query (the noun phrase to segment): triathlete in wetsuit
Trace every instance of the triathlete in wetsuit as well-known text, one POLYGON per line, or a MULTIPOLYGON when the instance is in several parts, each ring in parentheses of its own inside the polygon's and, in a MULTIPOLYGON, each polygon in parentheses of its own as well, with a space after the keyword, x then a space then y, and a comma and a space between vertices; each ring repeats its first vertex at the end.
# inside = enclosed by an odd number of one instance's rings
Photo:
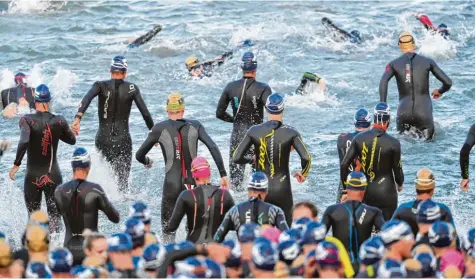
POLYGON ((89 229, 93 231, 98 231, 98 212, 103 211, 110 221, 114 223, 118 223, 120 219, 119 213, 114 207, 108 199, 103 189, 100 185, 90 182, 86 180, 90 170, 91 162, 90 155, 85 148, 78 148, 74 151, 71 163, 73 170, 73 180, 58 186, 54 194, 56 205, 63 218, 66 229, 64 242, 64 246, 70 250, 73 254, 75 262, 80 264, 84 258, 83 247, 83 238, 82 234, 85 229, 89 229))
MULTIPOLYGON (((431 199, 433 197, 436 184, 435 177, 430 169, 426 168, 422 168, 417 173, 415 181, 415 185, 417 196, 415 200, 400 204, 393 216, 392 219, 395 219, 405 221, 411 228, 416 237, 418 230, 417 221, 416 219, 417 209, 419 205, 422 201, 431 199)), ((438 202, 436 203, 439 207, 441 212, 441 220, 448 222, 455 226, 451 212, 447 205, 438 202)))
POLYGON ((268 180, 266 176, 263 172, 254 172, 251 176, 248 186, 248 194, 249 200, 239 204, 230 209, 215 235, 213 240, 217 242, 222 242, 229 231, 232 230, 238 231, 241 225, 249 223, 255 223, 259 225, 271 225, 276 227, 282 231, 288 230, 288 227, 283 210, 278 207, 263 201, 266 197, 268 193, 268 180))
POLYGON ((14 79, 16 86, 11 88, 6 89, 1 92, 1 101, 2 109, 5 109, 10 103, 14 103, 18 104, 22 103, 31 109, 35 109, 34 100, 34 88, 28 87, 26 83, 26 75, 20 72, 15 75, 14 79))
POLYGON ((461 188, 466 192, 469 188, 469 156, 471 151, 475 144, 475 124, 473 124, 468 132, 466 140, 462 147, 460 151, 460 159, 461 175, 462 179, 460 185, 461 183, 461 188))
POLYGON ((198 58, 194 56, 187 57, 185 64, 190 76, 193 77, 203 78, 204 77, 211 77, 215 68, 224 64, 225 60, 232 58, 234 52, 230 51, 223 54, 213 59, 202 62, 200 62, 198 58))
POLYGON ((362 40, 360 36, 360 32, 356 30, 351 31, 350 33, 338 27, 329 19, 325 17, 321 19, 322 24, 323 24, 332 36, 335 39, 339 41, 345 41, 349 40, 352 43, 359 44, 363 41, 362 40))
MULTIPOLYGON (((163 186, 161 220, 162 218, 162 228, 165 228, 171 217, 178 197, 183 190, 192 188, 195 184, 191 172, 191 162, 197 155, 198 141, 203 142, 208 148, 218 168, 221 177, 220 186, 224 187, 228 187, 229 182, 220 151, 216 144, 209 136, 200 122, 196 120, 183 119, 185 106, 182 96, 178 92, 169 94, 166 107, 169 119, 156 124, 152 129, 145 141, 136 153, 136 159, 147 167, 152 166, 152 160, 146 156, 155 144, 160 144, 165 163, 165 178, 163 186)), ((175 234, 165 235, 168 241, 172 242, 175 234)))
POLYGON ((298 95, 307 95, 316 90, 316 87, 312 87, 314 86, 318 86, 321 93, 325 93, 326 85, 326 83, 324 79, 318 74, 311 73, 309 72, 305 72, 302 77, 301 82, 295 93, 298 95))
MULTIPOLYGON (((232 82, 226 86, 218 103, 216 113, 216 117, 226 122, 233 123, 233 129, 230 139, 230 158, 229 165, 231 184, 233 190, 244 190, 243 185, 245 165, 238 165, 232 161, 233 153, 245 135, 247 130, 252 126, 263 123, 263 108, 269 95, 271 94, 271 90, 269 86, 263 83, 256 81, 257 61, 253 53, 248 52, 243 55, 241 67, 243 71, 243 78, 232 82), (227 108, 231 102, 233 112, 233 116, 226 112, 227 108)), ((252 156, 252 150, 247 154, 252 156)))
POLYGON ((416 19, 420 21, 424 26, 427 30, 432 31, 438 32, 441 35, 446 39, 448 39, 450 35, 449 32, 448 28, 446 24, 442 23, 437 27, 434 26, 427 15, 420 13, 416 13, 415 15, 416 19))
POLYGON ((298 131, 290 126, 283 124, 284 99, 279 93, 274 93, 268 97, 266 104, 266 109, 268 112, 268 121, 262 124, 251 127, 236 150, 233 156, 233 162, 241 164, 254 163, 257 170, 262 171, 267 174, 269 180, 270 188, 265 201, 270 203, 279 207, 284 211, 288 225, 290 225, 292 220, 292 215, 293 199, 291 187, 291 176, 289 170, 289 160, 292 149, 295 149, 301 158, 302 171, 294 173, 299 183, 303 183, 308 176, 311 165, 311 155, 304 144, 298 131), (254 158, 246 155, 252 144, 256 154, 254 158))
POLYGON ((184 215, 187 214, 188 229, 187 240, 199 244, 213 242, 213 237, 224 218, 226 213, 234 206, 234 201, 230 193, 226 190, 210 184, 211 169, 209 164, 204 157, 196 157, 191 164, 192 175, 195 180, 197 185, 194 189, 183 191, 178 198, 171 218, 164 231, 169 234, 173 233, 177 230, 184 215))
POLYGON ((348 198, 345 202, 336 204, 328 207, 324 213, 322 223, 326 225, 328 231, 332 227, 333 236, 340 240, 344 245, 349 253, 354 269, 357 270, 359 265, 359 253, 360 245, 371 236, 374 225, 378 232, 385 222, 381 210, 375 207, 362 203, 368 183, 365 175, 360 172, 351 172, 348 176, 346 182, 346 189, 348 198))
POLYGON ((381 209, 385 220, 389 220, 397 207, 398 199, 396 185, 401 192, 404 178, 401 161, 401 150, 399 141, 386 133, 388 127, 390 122, 390 110, 386 103, 379 103, 375 106, 374 115, 374 126, 372 130, 361 133, 355 137, 341 164, 341 179, 344 184, 349 171, 348 169, 354 159, 360 156, 361 170, 367 177, 369 184, 364 199, 364 203, 381 209))
POLYGON ((414 52, 414 38, 409 32, 402 32, 399 37, 399 45, 403 55, 388 64, 381 79, 379 87, 380 101, 387 102, 388 81, 395 75, 399 94, 399 105, 397 111, 397 128, 400 133, 407 130, 412 126, 417 128, 427 140, 433 138, 434 134, 434 128, 432 102, 429 92, 429 73, 431 72, 437 79, 443 83, 442 88, 433 90, 432 95, 434 99, 439 99, 443 93, 447 92, 452 87, 452 81, 439 67, 433 60, 420 55, 414 52))
POLYGON ((25 201, 29 214, 41 208, 42 193, 44 192, 47 206, 47 210, 50 220, 50 232, 58 232, 60 224, 60 215, 54 201, 54 192, 57 186, 62 183, 62 175, 56 157, 59 140, 71 145, 76 144, 76 137, 63 116, 59 115, 55 115, 49 112, 49 103, 51 100, 51 95, 47 86, 42 84, 36 88, 35 104, 37 113, 26 115, 20 119, 21 134, 13 167, 10 172, 10 179, 15 180, 14 176, 18 169, 26 152, 28 152, 27 161, 27 167, 24 182, 24 193, 25 201))
POLYGON ((93 99, 98 96, 98 108, 99 126, 96 138, 95 145, 105 158, 111 165, 114 172, 117 177, 117 183, 120 191, 125 191, 128 187, 128 180, 130 172, 132 156, 132 143, 129 131, 129 120, 132 102, 135 102, 144 119, 149 130, 153 127, 154 123, 142 97, 139 88, 135 84, 124 81, 127 71, 127 63, 125 58, 121 56, 116 56, 112 61, 110 69, 111 75, 111 79, 106 81, 97 81, 85 96, 82 101, 72 127, 76 134, 79 134, 80 124, 81 119, 93 99))
MULTIPOLYGON (((372 121, 370 113, 365 109, 360 109, 355 112, 354 119, 355 131, 351 133, 343 133, 338 136, 337 143, 337 147, 339 158, 339 164, 341 164, 344 157, 352 142, 352 141, 357 134, 370 130, 371 122, 372 121)), ((349 168, 349 172, 356 171, 361 171, 361 167, 359 158, 356 158, 349 168)), ((342 193, 344 186, 340 181, 339 188, 337 194, 337 203, 341 202, 342 193)))

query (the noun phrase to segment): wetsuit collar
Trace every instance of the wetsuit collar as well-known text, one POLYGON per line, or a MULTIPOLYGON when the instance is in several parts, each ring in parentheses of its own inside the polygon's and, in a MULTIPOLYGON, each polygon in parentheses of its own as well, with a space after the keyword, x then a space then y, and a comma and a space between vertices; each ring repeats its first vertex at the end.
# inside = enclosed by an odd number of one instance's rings
POLYGON ((381 130, 386 131, 388 127, 385 126, 381 124, 373 124, 373 129, 377 130, 381 130))

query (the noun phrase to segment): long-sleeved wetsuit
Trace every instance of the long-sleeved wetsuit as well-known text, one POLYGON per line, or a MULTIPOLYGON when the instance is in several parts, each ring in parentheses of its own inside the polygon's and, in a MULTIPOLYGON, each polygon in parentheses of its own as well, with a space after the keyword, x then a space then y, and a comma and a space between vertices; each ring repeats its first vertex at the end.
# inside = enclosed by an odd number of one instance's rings
POLYGON ((85 113, 91 102, 96 97, 98 97, 98 110, 99 126, 96 138, 95 145, 105 158, 111 165, 114 172, 117 177, 117 182, 120 190, 123 191, 128 188, 128 180, 130 172, 132 156, 132 143, 129 131, 129 120, 132 102, 135 102, 144 119, 149 130, 153 127, 154 123, 152 118, 141 95, 139 88, 135 84, 124 81, 120 79, 111 79, 111 80, 95 82, 92 87, 82 100, 78 113, 85 113))
POLYGON ((255 166, 257 170, 266 173, 269 181, 268 195, 266 197, 265 201, 270 203, 279 207, 284 211, 288 225, 290 225, 292 220, 292 215, 293 199, 291 185, 291 176, 289 170, 289 159, 292 147, 296 150, 301 159, 302 175, 306 177, 309 173, 311 165, 311 155, 304 144, 298 131, 291 126, 285 125, 278 121, 267 121, 265 123, 251 127, 248 131, 233 155, 233 162, 240 164, 244 164, 252 162, 252 157, 246 156, 249 149, 253 145, 256 155, 256 159, 255 166))
POLYGON ((268 224, 276 227, 282 231, 289 229, 282 209, 269 203, 267 203, 258 198, 251 198, 247 201, 236 205, 228 211, 222 223, 215 234, 214 239, 217 242, 222 242, 229 231, 234 230, 238 232, 240 226, 246 223, 254 222, 260 225, 268 224))
POLYGON ((462 147, 460 151, 460 158, 461 176, 464 180, 469 178, 469 156, 471 151, 475 144, 475 124, 473 124, 468 132, 466 140, 462 147))
POLYGON ((399 94, 399 105, 397 111, 397 127, 398 131, 402 132, 413 126, 417 128, 427 140, 433 138, 434 132, 434 128, 432 102, 429 92, 429 73, 431 72, 437 79, 443 83, 441 87, 438 91, 442 94, 448 91, 452 85, 452 81, 438 66, 433 60, 414 53, 406 53, 388 64, 381 79, 379 87, 380 101, 387 102, 388 81, 395 75, 399 94))
POLYGON ((98 231, 98 211, 104 212, 108 219, 114 223, 118 223, 120 219, 119 213, 110 202, 101 186, 91 182, 83 180, 72 180, 57 187, 54 194, 56 205, 63 218, 66 229, 64 244, 72 253, 75 261, 81 263, 84 256, 83 251, 83 240, 82 233, 86 228, 94 231, 98 231))
POLYGON ((234 202, 232 196, 227 190, 211 185, 200 185, 191 190, 183 191, 178 198, 171 218, 165 229, 165 233, 172 233, 177 230, 185 213, 187 217, 187 226, 188 230, 187 239, 197 244, 213 242, 213 237, 225 217, 225 214, 234 206, 234 202))
MULTIPOLYGON (((268 97, 272 93, 270 87, 263 83, 257 81, 253 78, 242 78, 242 79, 231 82, 225 88, 218 103, 216 113, 216 117, 227 122, 233 123, 233 128, 230 139, 230 156, 229 165, 231 186, 233 190, 244 190, 243 182, 245 166, 236 164, 232 161, 233 153, 245 135, 247 130, 252 126, 263 123, 263 109, 268 97), (233 110, 232 116, 226 112, 227 108, 230 102, 233 110)), ((252 155, 252 149, 248 154, 252 155)))
POLYGON ((54 192, 57 186, 62 183, 62 175, 56 157, 59 140, 72 145, 76 143, 76 137, 63 116, 51 114, 50 112, 36 112, 38 113, 26 115, 20 119, 20 124, 21 134, 14 165, 19 166, 26 152, 27 152, 27 165, 24 183, 24 193, 25 201, 29 215, 34 211, 39 210, 41 206, 42 192, 44 192, 46 201, 48 214, 50 219, 50 232, 58 232, 60 221, 60 215, 54 201, 54 192))
POLYGON ((10 103, 17 103, 18 105, 20 98, 24 98, 28 102, 31 109, 35 109, 34 98, 34 89, 30 87, 26 87, 24 84, 20 84, 15 87, 6 89, 2 91, 1 92, 1 101, 2 109, 6 108, 10 103))
POLYGON ((382 210, 385 221, 391 218, 398 204, 397 185, 403 185, 404 178, 401 161, 401 151, 400 142, 386 133, 384 129, 374 128, 372 130, 358 134, 354 139, 341 164, 341 182, 344 183, 349 172, 349 167, 355 158, 360 156, 361 168, 361 172, 365 173, 368 181, 364 202, 369 205, 377 207, 382 210))
MULTIPOLYGON (((339 165, 341 164, 344 157, 348 149, 349 149, 353 139, 358 133, 359 135, 359 131, 355 131, 351 133, 344 133, 339 135, 337 141, 337 147, 339 158, 339 165)), ((357 157, 351 164, 349 167, 349 172, 356 171, 361 171, 361 167, 359 158, 357 157)), ((339 181, 339 188, 337 194, 337 201, 335 202, 339 203, 341 199, 342 195, 342 191, 344 190, 344 186, 341 181, 340 183, 339 181)))
MULTIPOLYGON (((207 133, 205 129, 199 121, 184 119, 179 120, 166 120, 159 123, 154 126, 145 141, 136 153, 136 159, 143 164, 147 165, 151 162, 146 155, 156 143, 160 144, 165 163, 165 175, 162 198, 162 228, 164 229, 171 218, 177 199, 182 191, 195 184, 194 180, 191 173, 191 162, 197 155, 198 142, 199 140, 205 144, 209 150, 218 168, 221 178, 227 175, 219 148, 207 133)), ((173 241, 174 234, 166 235, 168 241, 173 241)))
POLYGON ((329 19, 325 17, 321 19, 322 23, 330 33, 335 40, 342 41, 349 41, 352 43, 360 44, 362 41, 360 34, 352 32, 350 33, 338 27, 329 19))

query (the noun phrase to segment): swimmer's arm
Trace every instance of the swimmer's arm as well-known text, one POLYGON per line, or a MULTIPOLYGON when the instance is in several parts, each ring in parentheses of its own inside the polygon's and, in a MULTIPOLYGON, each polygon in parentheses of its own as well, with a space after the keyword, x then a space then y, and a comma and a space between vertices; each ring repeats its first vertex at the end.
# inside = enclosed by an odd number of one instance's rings
POLYGON ((236 206, 232 208, 226 213, 226 214, 220 226, 216 232, 213 239, 214 241, 219 243, 223 242, 223 241, 225 237, 231 229, 234 229, 234 226, 231 215, 234 214, 238 214, 236 206))
POLYGON ((329 231, 331 227, 331 223, 330 216, 331 212, 329 211, 333 210, 332 207, 327 207, 323 215, 322 219, 322 223, 326 226, 326 230, 327 232, 329 231))
POLYGON ((383 226, 385 222, 384 217, 383 219, 383 214, 381 210, 377 208, 377 213, 374 220, 374 225, 378 233, 378 231, 380 231, 383 226))
POLYGON ((159 140, 161 134, 161 130, 155 125, 149 133, 146 140, 144 142, 141 146, 136 153, 136 160, 145 165, 149 165, 150 164, 150 160, 147 156, 147 154, 159 140))
POLYGON ((99 207, 100 210, 103 211, 110 221, 117 224, 120 220, 120 216, 119 213, 107 197, 104 191, 100 186, 96 186, 97 191, 93 191, 99 196, 97 196, 97 200, 99 207))
POLYGON ((345 146, 343 142, 343 140, 344 140, 342 135, 339 135, 337 141, 337 148, 339 159, 339 161, 341 164, 345 155, 345 148, 342 148, 342 146, 345 146))
POLYGON ((229 97, 228 90, 228 85, 224 90, 221 96, 217 106, 216 115, 217 118, 222 120, 226 122, 233 123, 234 117, 226 111, 231 100, 229 97))
POLYGON ((300 134, 296 131, 297 135, 296 135, 293 140, 293 144, 292 145, 299 155, 301 159, 301 165, 302 169, 301 174, 305 177, 307 177, 309 173, 311 166, 312 159, 310 153, 306 147, 306 146, 302 141, 300 134))
POLYGON ((233 163, 238 164, 248 164, 253 162, 252 158, 246 156, 246 154, 252 145, 252 141, 249 134, 249 130, 233 153, 233 163))
POLYGON ((63 116, 60 116, 60 124, 63 129, 63 133, 61 135, 60 140, 71 145, 74 145, 76 142, 76 138, 75 134, 72 130, 68 124, 66 120, 63 116))
POLYGON ((146 124, 149 130, 151 130, 154 125, 154 123, 150 113, 142 97, 139 88, 138 89, 137 85, 134 85, 136 89, 136 93, 134 95, 134 101, 136 104, 136 105, 141 113, 146 124))
POLYGON ((222 191, 226 191, 224 195, 225 195, 224 200, 224 211, 225 215, 229 210, 231 210, 235 204, 234 200, 232 196, 229 191, 225 190, 222 191))
POLYGON ((395 72, 391 64, 388 64, 382 77, 381 78, 379 86, 380 101, 383 102, 387 102, 388 84, 388 83, 390 80, 395 74, 395 72))
POLYGON ((469 178, 469 157, 471 150, 473 147, 475 143, 475 132, 474 134, 475 125, 473 124, 468 133, 467 136, 466 140, 463 146, 460 151, 460 160, 461 176, 464 180, 469 178))
POLYGON ((21 134, 20 139, 18 144, 16 158, 14 162, 14 165, 19 166, 21 165, 21 162, 27 150, 28 150, 30 137, 31 130, 29 125, 27 121, 23 116, 20 120, 19 125, 21 130, 21 134))
POLYGON ((7 94, 7 90, 10 90, 8 89, 4 89, 6 90, 2 90, 0 94, 0 109, 2 110, 9 104, 4 104, 3 102, 5 94, 6 96, 7 94))
POLYGON ((346 185, 345 183, 348 173, 351 162, 356 158, 358 154, 357 145, 355 138, 354 138, 341 163, 340 168, 340 173, 342 185, 344 185, 344 190, 346 185))
POLYGON ((439 93, 442 94, 446 92, 450 89, 452 85, 452 81, 440 67, 434 61, 430 59, 430 70, 433 74, 439 81, 443 83, 440 89, 438 89, 439 93))
MULTIPOLYGON (((186 207, 185 201, 186 195, 190 192, 188 191, 183 191, 178 198, 176 203, 171 217, 169 221, 165 226, 164 231, 166 233, 171 233, 176 231, 180 225, 182 219, 185 214, 185 205, 186 207)), ((188 228, 191 229, 193 228, 188 228)))
POLYGON ((398 140, 395 142, 396 146, 394 150, 393 163, 393 169, 395 184, 396 182, 398 186, 403 186, 404 179, 403 168, 402 170, 401 151, 401 146, 399 141, 398 140))
POLYGON ((401 220, 400 212, 402 207, 403 207, 403 203, 402 205, 401 203, 395 211, 391 219, 392 220, 401 220))
POLYGON ((85 113, 89 106, 91 102, 95 97, 99 95, 101 89, 100 88, 99 82, 95 82, 91 88, 86 95, 82 99, 80 108, 78 110, 78 114, 82 115, 85 113))
POLYGON ((282 209, 278 207, 276 207, 277 210, 275 218, 275 225, 280 231, 284 231, 289 229, 288 224, 287 224, 285 215, 282 209))
POLYGON ((220 174, 220 177, 224 177, 228 175, 227 174, 220 150, 216 144, 211 138, 202 125, 200 125, 198 131, 198 136, 200 141, 206 145, 210 152, 216 164, 220 174))

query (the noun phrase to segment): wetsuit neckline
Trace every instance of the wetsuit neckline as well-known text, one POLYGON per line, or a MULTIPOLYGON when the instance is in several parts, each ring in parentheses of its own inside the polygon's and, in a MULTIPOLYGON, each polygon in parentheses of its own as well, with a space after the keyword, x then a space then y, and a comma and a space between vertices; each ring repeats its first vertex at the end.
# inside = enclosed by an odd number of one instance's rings
POLYGON ((379 137, 386 133, 386 130, 382 128, 377 126, 377 127, 374 126, 372 130, 374 130, 378 137, 379 137))

